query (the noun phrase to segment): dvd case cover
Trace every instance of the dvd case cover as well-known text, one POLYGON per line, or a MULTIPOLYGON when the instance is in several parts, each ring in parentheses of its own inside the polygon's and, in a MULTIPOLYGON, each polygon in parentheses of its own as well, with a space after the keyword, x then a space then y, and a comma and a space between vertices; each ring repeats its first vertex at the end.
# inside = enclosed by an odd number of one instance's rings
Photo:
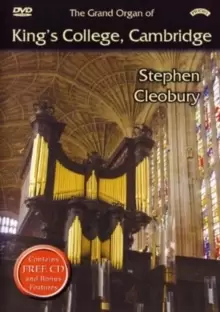
POLYGON ((24 2, 11 3, 3 2, 0 23, 4 31, 1 35, 0 72, 0 312, 7 312, 212 312, 218 312, 220 308, 220 90, 220 43, 217 31, 220 22, 215 9, 207 6, 167 5, 137 1, 133 4, 112 4, 54 3, 24 2))

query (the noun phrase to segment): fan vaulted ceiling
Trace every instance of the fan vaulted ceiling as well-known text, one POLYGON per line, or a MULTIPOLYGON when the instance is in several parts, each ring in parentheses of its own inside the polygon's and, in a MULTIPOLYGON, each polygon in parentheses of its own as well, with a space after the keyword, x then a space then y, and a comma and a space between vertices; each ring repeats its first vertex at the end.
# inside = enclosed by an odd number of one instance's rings
MULTIPOLYGON (((115 52, 109 53, 57 52, 0 52, 0 186, 1 190, 0 199, 0 209, 18 211, 19 204, 18 199, 21 182, 19 178, 19 172, 24 151, 31 134, 29 120, 33 112, 33 104, 43 97, 48 99, 55 107, 55 114, 58 120, 67 124, 61 141, 68 156, 73 159, 80 159, 85 158, 88 152, 97 151, 102 157, 107 158, 123 137, 131 135, 134 124, 149 123, 153 113, 158 106, 154 104, 138 104, 133 101, 133 92, 137 85, 136 78, 138 69, 142 67, 160 70, 169 70, 174 67, 183 70, 195 70, 201 62, 202 54, 194 52, 166 52, 124 53, 115 52)), ((154 89, 159 87, 157 83, 148 87, 154 89)))

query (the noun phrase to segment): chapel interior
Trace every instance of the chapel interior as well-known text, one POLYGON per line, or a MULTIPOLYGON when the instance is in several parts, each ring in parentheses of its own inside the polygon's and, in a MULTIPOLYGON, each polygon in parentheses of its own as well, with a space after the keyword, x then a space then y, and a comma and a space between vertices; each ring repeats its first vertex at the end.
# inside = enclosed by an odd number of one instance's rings
POLYGON ((220 310, 220 54, 215 52, 190 51, 178 52, 171 51, 131 52, 65 52, 64 51, 0 52, 0 269, 0 277, 3 288, 0 297, 0 311, 13 312, 17 310, 37 312, 187 312, 216 312, 220 310), (71 264, 72 272, 70 284, 61 295, 47 300, 37 300, 21 294, 13 282, 13 268, 16 258, 26 249, 37 244, 50 244, 65 251, 71 264), (137 103, 134 99, 134 91, 140 88, 159 93, 170 89, 176 92, 202 92, 196 106, 191 106, 187 103, 137 103), (139 82, 137 75, 139 68, 149 68, 156 71, 170 71, 174 68, 180 71, 200 72, 201 82, 176 83, 170 82, 166 87, 158 83, 139 82))

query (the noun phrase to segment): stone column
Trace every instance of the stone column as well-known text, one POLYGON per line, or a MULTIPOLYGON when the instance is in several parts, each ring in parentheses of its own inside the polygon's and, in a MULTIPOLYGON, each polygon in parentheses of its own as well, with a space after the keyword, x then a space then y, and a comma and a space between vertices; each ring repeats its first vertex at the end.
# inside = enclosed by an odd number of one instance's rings
POLYGON ((168 104, 168 138, 170 151, 169 154, 170 197, 169 217, 171 230, 168 239, 169 243, 175 243, 175 254, 185 256, 201 256, 201 248, 202 244, 201 233, 201 214, 198 201, 199 197, 198 193, 199 189, 197 184, 198 178, 196 168, 198 167, 197 158, 196 146, 194 138, 195 134, 195 130, 194 121, 192 117, 194 113, 194 108, 189 106, 188 104, 176 103, 174 104, 168 104))

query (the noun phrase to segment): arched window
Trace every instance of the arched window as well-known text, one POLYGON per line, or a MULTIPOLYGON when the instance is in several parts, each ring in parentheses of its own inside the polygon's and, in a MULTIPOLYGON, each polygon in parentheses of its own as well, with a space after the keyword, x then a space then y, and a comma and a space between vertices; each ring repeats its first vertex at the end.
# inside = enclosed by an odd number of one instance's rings
POLYGON ((15 221, 15 219, 3 216, 0 216, 0 233, 3 233, 16 234, 17 229, 17 225, 18 223, 16 219, 15 221))
POLYGON ((220 94, 219 71, 214 53, 207 59, 203 69, 203 88, 201 96, 196 108, 195 121, 196 119, 196 134, 197 140, 198 162, 201 186, 200 192, 201 200, 201 210, 203 233, 204 258, 209 258, 211 257, 220 260, 220 218, 219 220, 220 198, 219 194, 220 170, 219 166, 220 158, 220 94))

